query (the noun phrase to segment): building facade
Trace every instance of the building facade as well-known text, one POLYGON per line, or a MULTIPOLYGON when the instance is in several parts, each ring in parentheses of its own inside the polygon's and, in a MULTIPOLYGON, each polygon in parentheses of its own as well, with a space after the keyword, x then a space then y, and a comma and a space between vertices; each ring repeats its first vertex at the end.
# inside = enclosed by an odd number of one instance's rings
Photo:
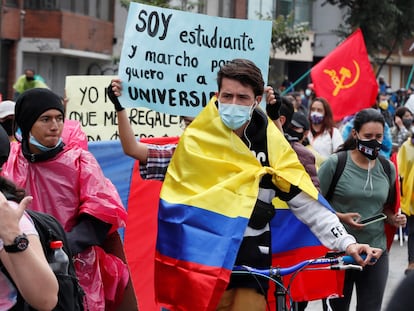
POLYGON ((90 0, 86 1, 68 0, 3 0, 1 5, 0 18, 0 60, 1 64, 0 77, 0 91, 5 99, 10 99, 14 96, 12 86, 17 77, 24 73, 24 69, 33 69, 37 74, 41 75, 50 88, 60 95, 64 95, 65 76, 76 74, 103 74, 105 68, 111 65, 113 56, 114 36, 114 0, 90 0))

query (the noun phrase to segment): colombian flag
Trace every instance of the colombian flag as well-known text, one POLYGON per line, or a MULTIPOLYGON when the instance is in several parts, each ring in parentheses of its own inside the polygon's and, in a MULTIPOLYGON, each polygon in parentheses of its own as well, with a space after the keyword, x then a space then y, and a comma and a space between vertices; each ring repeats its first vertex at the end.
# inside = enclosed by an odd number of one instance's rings
MULTIPOLYGON (((330 209, 329 204, 321 197, 289 144, 273 123, 269 122, 267 132, 269 167, 263 167, 252 153, 236 134, 222 123, 213 99, 185 131, 170 163, 160 196, 158 231, 155 264, 155 287, 157 300, 164 306, 172 310, 215 310, 222 294, 226 288, 242 238, 257 197, 261 177, 267 173, 273 176, 273 182, 279 189, 288 192, 291 185, 297 186, 330 209)), ((281 243, 285 239, 285 235, 281 235, 276 243, 281 243)), ((303 239, 298 234, 293 239, 303 239)), ((289 232, 293 228, 284 228, 289 232)))
MULTIPOLYGON (((119 141, 89 142, 89 150, 95 155, 105 174, 116 186, 124 205, 128 210, 127 226, 123 235, 125 251, 140 311, 160 310, 160 305, 156 301, 154 288, 157 283, 157 294, 164 294, 157 298, 174 310, 203 310, 197 303, 209 292, 211 299, 217 300, 226 286, 244 229, 256 198, 260 176, 269 171, 274 175, 274 182, 287 191, 291 184, 299 185, 315 198, 319 195, 304 170, 297 160, 296 156, 279 132, 271 124, 268 129, 268 135, 271 140, 280 142, 277 147, 269 148, 269 154, 272 167, 262 168, 244 144, 233 133, 222 126, 214 106, 210 104, 199 121, 199 117, 185 132, 186 148, 190 148, 191 159, 177 168, 177 156, 174 161, 175 169, 168 174, 178 170, 176 177, 188 174, 201 184, 179 185, 178 190, 187 192, 184 204, 175 204, 177 208, 172 215, 162 210, 156 264, 154 264, 158 225, 158 206, 162 182, 154 180, 142 180, 139 173, 139 163, 124 154, 119 141), (211 173, 221 172, 216 185, 211 182, 204 184, 202 179, 209 180, 211 173), (155 265, 159 268, 167 270, 165 275, 157 272, 157 282, 154 282, 155 265), (199 235, 205 239, 212 238, 204 244, 192 241, 192 237, 196 240, 199 235), (202 192, 206 187, 213 194, 219 196, 203 197, 202 192), (174 244, 164 246, 160 238, 164 236, 174 244), (180 233, 181 220, 170 221, 169 218, 184 219, 180 233), (171 226, 171 238, 166 231, 165 226, 171 226), (248 185, 243 185, 237 180, 240 176, 248 185), (167 249, 169 257, 159 251, 163 249, 167 249), (181 251, 184 255, 174 261, 173 256, 179 256, 181 251), (217 205, 210 208, 210 200, 217 205), (196 275, 196 281, 189 277, 196 275), (203 127, 207 127, 208 131, 202 131, 203 127), (177 241, 176 236, 185 242, 177 241), (211 158, 216 159, 210 164, 211 158), (211 142, 204 141, 211 138, 211 142), (191 256, 196 258, 191 261, 191 256)), ((278 209, 276 217, 272 220, 273 262, 275 266, 285 266, 292 265, 303 259, 314 258, 325 254, 326 250, 304 224, 299 221, 290 211, 284 202, 275 199, 274 204, 278 209)), ((291 289, 296 300, 310 300, 309 293, 316 289, 328 289, 327 283, 314 287, 316 281, 324 282, 319 271, 318 276, 309 277, 305 284, 302 275, 313 272, 302 272, 296 277, 291 289)), ((178 137, 168 138, 157 138, 143 139, 140 141, 156 144, 177 143, 178 137)), ((329 290, 324 294, 318 294, 316 298, 327 297, 333 290, 329 290)), ((203 303, 214 308, 207 297, 203 303)), ((173 198, 185 195, 172 193, 173 198)), ((166 199, 165 191, 161 201, 166 199)), ((274 295, 269 292, 269 300, 274 295)), ((166 201, 167 209, 170 204, 166 201)))
MULTIPOLYGON (((275 198, 273 203, 277 210, 276 215, 271 221, 272 243, 272 265, 276 267, 287 267, 302 261, 315 258, 324 257, 329 250, 323 246, 314 234, 310 231, 309 227, 299 221, 287 206, 287 203, 275 198)), ((322 270, 307 270, 296 274, 283 277, 283 284, 290 289, 290 299, 297 302, 304 301, 308 301, 326 298, 332 295, 342 296, 344 276, 344 271, 322 270)), ((268 294, 268 299, 272 310, 274 301, 274 294, 275 286, 271 282, 268 294)))
MULTIPOLYGON (((157 232, 157 221, 159 194, 163 182, 156 180, 143 180, 140 175, 139 170, 139 162, 124 154, 121 146, 120 141, 102 141, 100 142, 90 142, 88 145, 89 149, 94 155, 100 164, 106 177, 110 179, 116 187, 124 205, 128 211, 128 216, 126 228, 121 234, 123 238, 125 253, 135 294, 138 304, 139 311, 148 311, 161 310, 155 301, 154 282, 154 268, 155 248, 157 232)), ((141 138, 141 142, 163 145, 177 143, 178 137, 141 138)), ((134 310, 132 305, 130 310, 134 310)))
POLYGON ((326 98, 330 104, 335 121, 340 121, 345 117, 354 114, 362 109, 372 107, 375 102, 378 91, 378 84, 369 59, 361 29, 358 29, 329 54, 312 68, 311 73, 311 77, 314 84, 314 89, 317 96, 326 98))

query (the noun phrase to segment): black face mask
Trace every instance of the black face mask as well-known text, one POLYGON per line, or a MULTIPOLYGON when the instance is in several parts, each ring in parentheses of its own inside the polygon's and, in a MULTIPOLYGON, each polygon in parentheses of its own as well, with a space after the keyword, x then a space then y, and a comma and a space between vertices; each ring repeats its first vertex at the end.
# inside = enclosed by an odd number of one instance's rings
POLYGON ((290 136, 294 138, 297 138, 299 142, 301 139, 302 141, 302 139, 304 135, 304 133, 301 133, 297 132, 291 128, 288 128, 286 131, 286 133, 290 136))
POLYGON ((34 79, 34 77, 26 77, 26 80, 29 81, 33 81, 34 79))
POLYGON ((381 148, 382 144, 375 139, 369 140, 361 140, 357 138, 357 147, 358 151, 359 151, 370 160, 374 160, 376 159, 381 148))
POLYGON ((409 130, 412 125, 413 121, 413 119, 412 118, 408 118, 406 119, 402 119, 402 121, 405 127, 409 130))
POLYGON ((3 128, 4 128, 8 135, 9 136, 13 136, 13 120, 11 119, 6 119, 6 120, 0 123, 3 128))

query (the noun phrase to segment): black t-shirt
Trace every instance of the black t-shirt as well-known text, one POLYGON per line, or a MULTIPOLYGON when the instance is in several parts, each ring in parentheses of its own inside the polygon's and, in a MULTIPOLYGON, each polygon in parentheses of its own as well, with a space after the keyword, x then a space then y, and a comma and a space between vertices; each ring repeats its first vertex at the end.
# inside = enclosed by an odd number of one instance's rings
MULTIPOLYGON (((238 252, 235 265, 245 265, 257 268, 265 269, 270 267, 272 259, 271 242, 271 236, 269 223, 270 219, 264 223, 263 228, 257 229, 253 229, 250 223, 254 221, 253 217, 263 217, 263 213, 257 213, 256 209, 263 208, 256 203, 252 216, 238 252)), ((250 122, 242 138, 243 142, 247 145, 259 161, 264 166, 269 166, 268 154, 267 131, 268 119, 262 110, 256 109, 253 114, 250 122)), ((260 293, 266 295, 268 287, 268 280, 264 278, 259 278, 246 275, 232 275, 229 286, 229 288, 255 288, 260 293)), ((279 190, 272 182, 272 176, 267 174, 262 177, 259 186, 263 189, 270 189, 274 190, 276 196, 279 196, 283 200, 289 200, 295 196, 300 190, 294 186, 289 193, 285 193, 279 190)), ((271 146, 277 148, 276 143, 271 146)), ((263 202, 267 204, 272 202, 263 202)))

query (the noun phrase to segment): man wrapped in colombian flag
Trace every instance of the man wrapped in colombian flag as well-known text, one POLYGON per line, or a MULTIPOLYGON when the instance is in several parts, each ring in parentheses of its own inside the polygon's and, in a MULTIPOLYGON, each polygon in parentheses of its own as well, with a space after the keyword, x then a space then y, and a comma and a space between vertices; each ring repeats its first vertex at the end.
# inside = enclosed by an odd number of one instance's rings
MULTIPOLYGON (((216 95, 184 132, 178 144, 161 146, 149 145, 137 142, 128 121, 127 115, 117 98, 121 90, 121 80, 113 80, 107 91, 118 113, 119 131, 124 152, 140 161, 142 178, 164 179, 160 196, 158 230, 155 264, 155 289, 157 302, 171 310, 266 310, 266 295, 269 280, 259 280, 251 276, 231 276, 233 265, 246 265, 258 268, 267 268, 271 266, 271 235, 269 223, 275 213, 271 202, 275 196, 287 202, 294 214, 307 225, 323 244, 329 248, 344 251, 353 256, 360 265, 365 265, 374 257, 379 258, 381 251, 356 242, 346 231, 326 201, 321 197, 289 144, 282 134, 258 106, 264 92, 264 82, 260 70, 253 62, 243 59, 235 59, 222 67, 218 73, 218 91, 216 95), (361 252, 368 254, 364 261, 360 256, 361 252)), ((275 101, 273 94, 269 96, 268 101, 275 101)))

